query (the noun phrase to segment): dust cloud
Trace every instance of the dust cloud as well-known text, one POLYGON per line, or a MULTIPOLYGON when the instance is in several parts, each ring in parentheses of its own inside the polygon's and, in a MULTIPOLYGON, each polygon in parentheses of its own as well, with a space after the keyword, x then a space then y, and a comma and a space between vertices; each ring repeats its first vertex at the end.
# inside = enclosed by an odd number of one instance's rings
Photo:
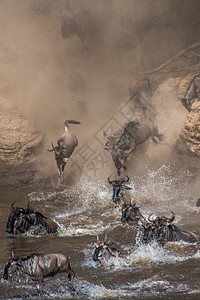
MULTIPOLYGON (((7 95, 22 115, 29 119, 47 135, 47 148, 52 144, 63 131, 63 123, 67 119, 81 120, 82 126, 73 126, 73 130, 79 139, 79 145, 90 139, 109 118, 114 115, 121 104, 127 98, 129 93, 128 88, 133 78, 129 70, 145 71, 158 66, 192 43, 199 41, 200 36, 199 25, 200 19, 199 15, 200 1, 178 0, 80 0, 0 0, 0 47, 1 77, 0 84, 1 92, 7 95), (79 12, 84 10, 90 11, 92 18, 89 25, 92 28, 88 44, 89 52, 84 48, 79 37, 75 35, 64 40, 61 31, 61 15, 68 13, 79 12)), ((167 90, 171 83, 160 88, 155 94, 154 99, 158 113, 156 119, 158 127, 168 138, 168 149, 163 145, 163 151, 153 149, 153 146, 148 149, 148 157, 153 157, 153 161, 161 161, 170 159, 169 155, 172 151, 170 144, 174 144, 186 117, 186 113, 183 107, 177 101, 174 90, 167 90)), ((49 158, 46 167, 46 173, 55 171, 55 161, 49 158)), ((137 157, 141 163, 141 156, 137 152, 134 161, 135 171, 140 170, 142 164, 137 162, 137 157)))

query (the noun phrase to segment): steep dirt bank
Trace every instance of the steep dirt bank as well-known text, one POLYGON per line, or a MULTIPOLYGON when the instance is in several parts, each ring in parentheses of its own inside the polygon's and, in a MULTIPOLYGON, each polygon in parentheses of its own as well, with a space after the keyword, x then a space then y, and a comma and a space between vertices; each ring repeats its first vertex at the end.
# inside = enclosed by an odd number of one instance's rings
POLYGON ((40 129, 36 129, 31 122, 26 119, 19 114, 15 107, 11 104, 9 100, 4 97, 0 97, 0 126, 1 130, 0 137, 0 185, 12 185, 17 187, 19 186, 26 185, 33 181, 36 173, 36 168, 35 163, 38 159, 38 155, 44 143, 45 136, 40 129))

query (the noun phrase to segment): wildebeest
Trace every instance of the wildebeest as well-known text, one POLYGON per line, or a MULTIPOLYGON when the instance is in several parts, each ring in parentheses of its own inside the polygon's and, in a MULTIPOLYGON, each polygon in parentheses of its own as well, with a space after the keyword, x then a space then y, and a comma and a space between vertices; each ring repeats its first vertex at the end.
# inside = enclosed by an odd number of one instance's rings
POLYGON ((51 254, 33 254, 25 258, 10 258, 6 264, 4 269, 3 278, 6 280, 10 279, 10 280, 19 282, 28 283, 30 279, 37 282, 39 285, 38 289, 39 295, 44 285, 44 277, 52 277, 58 273, 64 272, 69 273, 68 277, 70 282, 69 281, 71 289, 74 280, 75 272, 71 268, 69 260, 65 255, 58 253, 53 253, 51 254))
POLYGON ((143 224, 145 220, 145 219, 141 213, 139 209, 140 208, 136 206, 136 203, 132 204, 124 204, 122 207, 122 213, 121 222, 139 223, 137 222, 141 221, 143 224))
POLYGON ((63 134, 57 141, 57 145, 58 146, 54 147, 52 142, 52 149, 48 150, 50 152, 54 152, 55 154, 55 158, 58 170, 58 174, 59 178, 58 183, 61 184, 63 183, 64 168, 68 160, 72 154, 74 150, 78 145, 78 141, 76 136, 73 132, 69 131, 69 127, 68 124, 82 124, 78 121, 72 120, 66 120, 64 123, 65 129, 63 130, 65 130, 63 134))
POLYGON ((190 113, 192 104, 200 100, 200 74, 196 74, 190 82, 188 86, 185 94, 183 98, 182 96, 180 99, 182 103, 190 113))
POLYGON ((199 197, 196 203, 196 206, 199 207, 200 207, 200 199, 199 197))
POLYGON ((103 261, 110 261, 108 260, 114 257, 119 257, 126 258, 126 255, 121 253, 120 251, 113 247, 111 246, 113 245, 105 241, 98 241, 95 247, 95 249, 93 255, 93 260, 95 261, 99 261, 101 265, 103 265, 103 261))
POLYGON ((11 235, 17 235, 25 233, 29 230, 33 228, 38 229, 43 229, 49 234, 56 234, 58 229, 58 225, 52 220, 46 217, 41 213, 40 212, 36 212, 28 205, 26 209, 19 207, 14 207, 14 201, 11 206, 11 212, 8 218, 7 224, 6 227, 6 232, 11 235))
POLYGON ((168 218, 164 216, 153 219, 151 217, 152 213, 148 218, 148 221, 145 221, 143 225, 144 230, 143 239, 145 242, 149 242, 153 240, 154 240, 158 241, 161 245, 165 244, 167 242, 184 241, 190 243, 199 243, 199 239, 194 233, 181 230, 176 226, 172 223, 175 218, 175 215, 172 211, 172 217, 168 218))
POLYGON ((112 181, 110 180, 111 176, 108 177, 108 181, 110 185, 111 184, 113 188, 113 194, 112 199, 115 204, 119 204, 119 201, 120 203, 122 199, 120 199, 125 197, 122 195, 122 191, 125 189, 129 190, 132 189, 124 184, 125 182, 126 184, 129 180, 129 178, 126 174, 126 179, 112 180, 112 181))
MULTIPOLYGON (((126 165, 127 160, 130 155, 138 145, 143 143, 150 137, 152 137, 152 140, 156 143, 163 140, 164 138, 163 134, 159 134, 157 127, 151 122, 143 122, 139 123, 138 121, 131 121, 124 125, 124 127, 121 136, 117 139, 112 141, 112 143, 108 142, 105 149, 110 151, 117 170, 119 176, 120 176, 122 168, 125 170, 127 168, 126 165)), ((108 139, 109 141, 109 136, 108 139)))
POLYGON ((88 42, 94 30, 94 23, 90 12, 86 10, 82 10, 84 11, 77 12, 71 13, 73 12, 66 12, 61 18, 61 27, 62 37, 65 39, 72 37, 74 35, 79 37, 83 46, 85 50, 89 52, 88 42))

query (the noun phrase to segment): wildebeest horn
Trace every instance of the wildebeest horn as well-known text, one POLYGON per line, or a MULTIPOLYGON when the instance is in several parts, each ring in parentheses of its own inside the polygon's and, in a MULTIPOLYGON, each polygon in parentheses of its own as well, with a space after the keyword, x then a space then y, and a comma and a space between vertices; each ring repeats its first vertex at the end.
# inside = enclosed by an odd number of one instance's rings
POLYGON ((11 258, 14 259, 14 252, 12 250, 11 254, 11 258))
POLYGON ((16 202, 15 200, 11 205, 12 210, 14 210, 14 206, 13 206, 16 202))
POLYGON ((174 218, 175 220, 175 215, 173 211, 171 211, 172 215, 172 217, 166 220, 169 222, 173 222, 174 218))
POLYGON ((152 221, 150 217, 154 214, 152 213, 148 216, 148 220, 151 222, 155 222, 154 221, 153 219, 152 221))
POLYGON ((110 179, 112 175, 111 174, 108 178, 108 182, 111 184, 112 184, 112 180, 111 182, 110 179))
POLYGON ((127 179, 126 180, 124 179, 121 180, 121 184, 122 183, 128 182, 130 178, 128 178, 130 177, 126 175, 127 179))
POLYGON ((126 186, 123 187, 127 190, 131 190, 133 188, 126 186))

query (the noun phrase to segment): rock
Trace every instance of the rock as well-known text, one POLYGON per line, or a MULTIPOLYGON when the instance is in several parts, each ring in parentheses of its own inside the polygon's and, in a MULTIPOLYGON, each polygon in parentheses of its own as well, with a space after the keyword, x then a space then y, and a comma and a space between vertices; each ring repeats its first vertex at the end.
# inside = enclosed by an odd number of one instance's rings
POLYGON ((15 107, 10 103, 8 99, 4 98, 1 95, 0 100, 0 129, 1 127, 0 136, 0 185, 13 185, 17 187, 25 184, 25 185, 29 184, 34 181, 34 177, 37 171, 35 165, 38 159, 38 156, 43 146, 45 137, 41 130, 37 129, 26 119, 21 116, 20 115, 15 107))
POLYGON ((200 157, 200 102, 197 102, 193 104, 191 108, 191 112, 188 114, 187 119, 181 132, 180 137, 177 141, 176 148, 179 152, 180 153, 184 154, 188 154, 194 156, 200 157))

